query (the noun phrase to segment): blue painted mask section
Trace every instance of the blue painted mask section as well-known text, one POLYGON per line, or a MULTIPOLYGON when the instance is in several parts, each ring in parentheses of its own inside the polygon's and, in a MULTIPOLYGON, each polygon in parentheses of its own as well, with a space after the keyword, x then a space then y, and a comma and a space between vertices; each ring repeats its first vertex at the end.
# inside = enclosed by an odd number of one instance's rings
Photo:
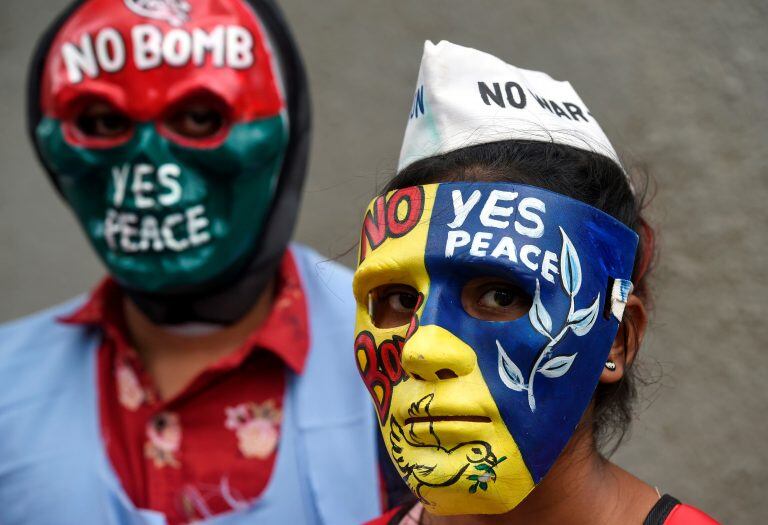
POLYGON ((594 392, 620 322, 610 314, 610 290, 614 279, 630 279, 638 240, 636 233, 602 211, 573 199, 540 188, 506 183, 448 183, 439 185, 428 234, 424 261, 430 278, 430 287, 419 325, 439 325, 475 349, 481 371, 506 424, 519 447, 536 484, 544 477, 571 437, 594 392), (512 321, 497 322, 475 319, 463 310, 460 291, 469 279, 483 276, 494 276, 510 280, 528 293, 534 302, 529 314, 512 321), (463 222, 455 210, 469 209, 463 222))

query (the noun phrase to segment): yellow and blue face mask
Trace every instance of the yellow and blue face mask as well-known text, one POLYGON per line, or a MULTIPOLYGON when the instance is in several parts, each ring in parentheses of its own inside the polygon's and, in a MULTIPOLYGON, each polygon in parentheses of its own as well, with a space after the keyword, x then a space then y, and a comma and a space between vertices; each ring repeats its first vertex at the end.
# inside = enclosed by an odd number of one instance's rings
POLYGON ((401 189, 375 199, 366 211, 354 287, 357 302, 356 355, 358 367, 378 413, 380 428, 393 463, 416 496, 435 514, 493 514, 506 512, 518 505, 545 476, 569 440, 589 404, 616 333, 631 287, 630 280, 638 238, 634 231, 598 209, 559 194, 524 184, 464 182, 426 185, 401 189), (473 312, 462 297, 469 285, 484 279, 509 281, 528 298, 526 313, 512 320, 487 320, 473 312), (409 313, 395 321, 378 319, 373 302, 390 300, 376 296, 381 289, 413 290, 409 313))

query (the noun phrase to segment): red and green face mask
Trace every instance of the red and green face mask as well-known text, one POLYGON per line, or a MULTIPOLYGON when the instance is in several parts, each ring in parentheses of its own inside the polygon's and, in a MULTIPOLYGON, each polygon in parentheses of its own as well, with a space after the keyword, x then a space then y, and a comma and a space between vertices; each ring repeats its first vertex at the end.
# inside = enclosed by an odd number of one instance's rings
POLYGON ((262 25, 252 8, 241 0, 156 1, 136 0, 88 0, 79 6, 57 32, 46 58, 40 91, 42 117, 35 130, 36 144, 46 165, 100 257, 120 283, 132 289, 158 294, 209 282, 247 263, 266 221, 281 172, 289 136, 287 114, 276 67, 262 25))

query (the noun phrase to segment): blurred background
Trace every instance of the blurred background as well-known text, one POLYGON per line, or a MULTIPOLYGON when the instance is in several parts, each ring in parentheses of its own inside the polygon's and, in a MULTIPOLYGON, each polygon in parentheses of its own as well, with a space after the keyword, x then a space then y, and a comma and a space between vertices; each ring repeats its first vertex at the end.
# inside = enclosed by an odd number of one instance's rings
MULTIPOLYGON (((641 357, 644 373, 657 381, 644 389, 631 437, 613 459, 653 485, 702 508, 727 524, 767 523, 768 463, 768 324, 762 318, 768 308, 768 211, 768 163, 765 158, 768 135, 768 3, 761 1, 586 1, 434 0, 377 2, 285 0, 281 1, 305 55, 311 79, 315 111, 315 134, 311 170, 296 238, 331 256, 340 255, 356 243, 362 209, 393 172, 409 110, 424 39, 444 39, 490 52, 511 63, 571 81, 629 165, 642 165, 654 176, 658 193, 649 211, 662 240, 655 275, 655 313, 641 357)), ((53 191, 27 144, 23 114, 25 73, 35 38, 67 1, 63 0, 3 0, 0 4, 0 294, 0 322, 24 315, 89 289, 104 273, 72 218, 53 191)))

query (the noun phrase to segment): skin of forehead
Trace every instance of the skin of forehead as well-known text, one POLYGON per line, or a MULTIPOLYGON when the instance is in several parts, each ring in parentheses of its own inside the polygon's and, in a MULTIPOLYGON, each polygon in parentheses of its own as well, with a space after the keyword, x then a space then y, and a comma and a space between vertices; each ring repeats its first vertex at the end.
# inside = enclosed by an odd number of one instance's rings
POLYGON ((129 10, 122 1, 108 0, 89 0, 79 7, 60 28, 48 52, 42 79, 41 107, 46 117, 67 118, 76 99, 97 95, 103 97, 137 120, 154 120, 173 102, 192 92, 208 90, 221 98, 232 110, 234 120, 248 120, 276 115, 284 106, 277 84, 262 25, 253 9, 244 0, 205 0, 194 2, 187 22, 177 28, 164 21, 142 17, 129 10), (184 66, 174 67, 164 63, 158 67, 141 71, 134 65, 131 29, 139 24, 156 26, 164 35, 174 29, 181 29, 191 34, 195 28, 209 32, 217 26, 240 26, 246 28, 253 37, 254 62, 249 68, 238 70, 226 67, 214 67, 209 55, 202 66, 197 66, 191 61, 184 66), (105 28, 113 28, 118 31, 125 45, 126 63, 120 71, 110 73, 100 70, 95 80, 86 76, 81 82, 74 84, 68 80, 61 47, 68 42, 80 47, 84 35, 89 34, 95 47, 96 35, 105 28))

